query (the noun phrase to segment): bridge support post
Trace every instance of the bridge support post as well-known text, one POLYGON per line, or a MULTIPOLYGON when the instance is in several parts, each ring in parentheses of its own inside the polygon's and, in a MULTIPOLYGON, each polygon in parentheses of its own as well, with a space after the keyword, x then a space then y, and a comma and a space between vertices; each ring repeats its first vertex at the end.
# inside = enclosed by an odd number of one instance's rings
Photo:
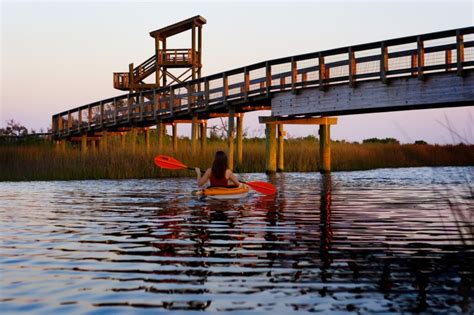
POLYGON ((234 169, 234 124, 235 110, 236 109, 232 108, 229 110, 228 125, 227 143, 228 149, 228 154, 227 152, 228 160, 228 165, 229 169, 233 171, 234 169))
POLYGON ((206 149, 207 143, 207 121, 203 121, 200 125, 200 142, 201 150, 203 153, 206 149))
POLYGON ((238 114, 237 115, 237 131, 236 136, 237 140, 236 145, 236 151, 237 169, 240 170, 242 166, 243 162, 243 129, 244 113, 240 113, 238 114))
POLYGON ((108 134, 107 130, 103 130, 102 133, 102 135, 100 141, 100 149, 105 152, 107 151, 108 147, 108 134))
POLYGON ((192 119, 191 130, 191 151, 193 155, 196 153, 197 140, 198 126, 197 115, 193 115, 192 119))
POLYGON ((120 134, 120 144, 122 149, 125 149, 125 135, 122 131, 120 134))
POLYGON ((132 126, 130 132, 130 143, 131 145, 132 153, 135 153, 136 151, 136 144, 137 132, 136 127, 132 126))
POLYGON ((321 124, 319 128, 320 146, 320 170, 319 168, 320 173, 329 173, 331 170, 331 159, 330 136, 330 125, 328 124, 321 124))
POLYGON ((58 146, 59 149, 63 152, 67 151, 66 150, 66 141, 67 140, 64 139, 60 140, 57 142, 58 146))
POLYGON ((156 126, 157 135, 158 145, 158 150, 161 151, 162 151, 163 145, 163 130, 162 130, 164 126, 163 125, 161 122, 162 121, 159 121, 156 126))
POLYGON ((88 149, 87 142, 87 134, 82 134, 81 137, 81 152, 84 156, 86 154, 88 149))
POLYGON ((93 154, 97 153, 96 152, 97 147, 96 142, 96 140, 92 140, 91 143, 91 149, 93 154))
POLYGON ((178 150, 177 127, 177 123, 173 123, 172 126, 172 133, 173 151, 176 153, 178 150))
POLYGON ((146 128, 145 131, 145 139, 146 151, 148 155, 150 152, 150 132, 149 128, 146 128))
POLYGON ((282 124, 278 124, 277 137, 278 135, 277 154, 277 172, 283 172, 284 170, 284 137, 286 134, 284 130, 284 125, 282 124))
POLYGON ((268 174, 275 173, 276 171, 277 165, 276 160, 277 156, 276 145, 276 125, 274 124, 266 124, 266 173, 268 174))

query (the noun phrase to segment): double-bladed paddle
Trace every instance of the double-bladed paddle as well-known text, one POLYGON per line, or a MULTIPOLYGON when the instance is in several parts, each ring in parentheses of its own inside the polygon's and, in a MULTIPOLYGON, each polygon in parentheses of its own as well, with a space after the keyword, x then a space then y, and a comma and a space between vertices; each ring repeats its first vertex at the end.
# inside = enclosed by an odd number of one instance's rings
MULTIPOLYGON (((177 160, 171 157, 163 155, 159 155, 154 158, 154 163, 158 166, 162 168, 173 170, 185 169, 194 170, 194 168, 188 166, 177 160)), ((271 195, 276 193, 276 189, 272 184, 265 182, 258 181, 246 182, 238 180, 242 183, 244 183, 254 190, 263 194, 271 195)))

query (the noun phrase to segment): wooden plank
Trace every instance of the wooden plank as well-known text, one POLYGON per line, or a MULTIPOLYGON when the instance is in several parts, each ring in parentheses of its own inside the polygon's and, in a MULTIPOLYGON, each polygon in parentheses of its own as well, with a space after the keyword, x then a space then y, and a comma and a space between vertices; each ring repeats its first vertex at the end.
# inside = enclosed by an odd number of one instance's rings
POLYGON ((333 86, 325 92, 315 89, 303 89, 296 95, 286 92, 275 93, 271 99, 272 109, 272 116, 299 115, 335 115, 403 110, 463 106, 471 106, 474 102, 474 70, 465 70, 465 77, 460 77, 448 72, 439 73, 428 76, 428 80, 424 81, 409 77, 392 78, 389 85, 382 84, 377 80, 358 82, 358 89, 352 89, 346 85, 333 86))
POLYGON ((320 125, 324 124, 333 125, 337 124, 337 117, 304 117, 300 118, 292 117, 280 117, 270 116, 266 117, 261 115, 259 118, 259 123, 271 124, 284 125, 282 124, 305 125, 320 125))

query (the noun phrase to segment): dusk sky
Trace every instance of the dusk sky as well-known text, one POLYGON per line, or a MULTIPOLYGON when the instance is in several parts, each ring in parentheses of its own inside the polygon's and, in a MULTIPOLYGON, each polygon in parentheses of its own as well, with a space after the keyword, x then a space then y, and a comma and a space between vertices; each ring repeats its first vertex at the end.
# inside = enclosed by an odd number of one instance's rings
MULTIPOLYGON (((112 72, 127 72, 129 63, 139 64, 154 54, 154 42, 149 32, 195 15, 201 15, 208 20, 203 29, 203 76, 269 59, 411 35, 470 26, 474 25, 474 1, 259 1, 207 1, 174 1, 170 2, 152 1, 49 1, 1 1, 1 84, 0 127, 5 126, 7 120, 14 119, 26 126, 38 130, 50 126, 53 114, 102 99, 124 94, 124 92, 113 89, 112 72)), ((332 127, 331 134, 333 139, 355 141, 375 137, 394 137, 406 144, 421 139, 431 143, 474 142, 474 108, 466 107, 345 116, 340 116, 338 125, 332 127)), ((257 120, 257 115, 269 115, 270 111, 246 115, 245 126, 252 135, 264 130, 257 120)), ((316 134, 317 126, 286 126, 291 137, 316 134)), ((187 37, 181 37, 168 46, 180 48, 189 46, 187 37)), ((182 135, 189 134, 189 126, 182 125, 179 130, 182 135)), ((208 124, 219 123, 219 120, 211 120, 208 124)))

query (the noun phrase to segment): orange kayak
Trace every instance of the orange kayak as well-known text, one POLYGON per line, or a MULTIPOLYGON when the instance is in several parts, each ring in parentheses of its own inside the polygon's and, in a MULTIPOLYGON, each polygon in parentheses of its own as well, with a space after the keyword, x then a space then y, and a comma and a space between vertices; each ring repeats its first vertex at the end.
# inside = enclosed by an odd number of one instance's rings
POLYGON ((235 199, 239 199, 247 197, 249 191, 249 187, 244 184, 240 187, 210 187, 193 192, 194 195, 199 196, 205 196, 214 199, 224 200, 235 199))

